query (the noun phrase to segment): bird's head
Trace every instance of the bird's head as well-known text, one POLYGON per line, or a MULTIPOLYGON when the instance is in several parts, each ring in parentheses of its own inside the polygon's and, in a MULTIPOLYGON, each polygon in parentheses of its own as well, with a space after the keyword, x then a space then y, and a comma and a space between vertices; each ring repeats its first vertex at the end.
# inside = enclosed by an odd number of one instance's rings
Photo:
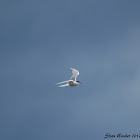
POLYGON ((83 83, 79 81, 75 81, 78 82, 80 84, 81 84, 83 83))

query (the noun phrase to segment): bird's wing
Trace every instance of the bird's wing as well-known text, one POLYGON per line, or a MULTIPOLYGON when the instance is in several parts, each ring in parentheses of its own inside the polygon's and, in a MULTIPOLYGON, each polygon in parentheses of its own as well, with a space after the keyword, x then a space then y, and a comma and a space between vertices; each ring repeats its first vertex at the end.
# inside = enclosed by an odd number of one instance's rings
POLYGON ((56 84, 56 85, 64 83, 71 81, 73 80, 66 80, 68 81, 64 81, 56 84))
POLYGON ((65 87, 70 85, 68 84, 63 85, 57 86, 60 87, 65 87))
POLYGON ((71 80, 76 81, 77 76, 79 75, 79 71, 75 69, 71 68, 69 69, 71 70, 73 74, 71 78, 71 80))

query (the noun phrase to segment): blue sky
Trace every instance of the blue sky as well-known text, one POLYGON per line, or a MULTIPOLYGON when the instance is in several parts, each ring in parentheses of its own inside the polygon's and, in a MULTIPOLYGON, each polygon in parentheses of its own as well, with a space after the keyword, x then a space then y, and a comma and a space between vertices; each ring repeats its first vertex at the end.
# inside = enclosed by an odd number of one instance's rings
POLYGON ((140 0, 118 0, 114 1, 110 0, 76 0, 66 1, 62 0, 58 1, 32 0, 16 1, 1 1, 0 4, 0 68, 0 82, 1 86, 0 91, 1 116, 0 119, 1 123, 0 128, 1 134, 0 139, 5 140, 55 140, 59 139, 64 140, 91 140, 95 139, 100 140, 104 139, 105 133, 115 134, 119 133, 126 134, 139 133, 140 116, 140 112, 139 108, 140 104, 140 54, 139 56, 140 48, 140 0), (84 84, 73 88, 57 88, 56 83, 67 80, 71 77, 71 72, 67 69, 71 67, 77 69, 81 72, 77 79, 84 84))

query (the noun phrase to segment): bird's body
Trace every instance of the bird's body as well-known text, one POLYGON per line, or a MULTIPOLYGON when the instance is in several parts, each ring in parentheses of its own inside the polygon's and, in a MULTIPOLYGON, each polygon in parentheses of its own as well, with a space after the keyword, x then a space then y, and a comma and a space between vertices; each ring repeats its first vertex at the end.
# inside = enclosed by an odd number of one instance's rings
POLYGON ((71 70, 73 74, 70 80, 58 83, 56 84, 68 83, 64 85, 60 85, 59 87, 63 87, 67 86, 71 87, 76 86, 83 83, 79 82, 81 81, 76 81, 77 76, 79 75, 79 71, 75 69, 71 68, 69 69, 71 70))

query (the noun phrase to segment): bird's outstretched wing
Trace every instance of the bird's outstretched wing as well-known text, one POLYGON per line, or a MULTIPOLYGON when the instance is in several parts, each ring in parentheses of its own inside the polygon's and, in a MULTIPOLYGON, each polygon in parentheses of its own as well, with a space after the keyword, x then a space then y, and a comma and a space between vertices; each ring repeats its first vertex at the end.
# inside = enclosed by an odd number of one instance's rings
POLYGON ((77 76, 79 75, 79 71, 75 69, 71 68, 69 69, 71 70, 73 74, 71 78, 71 80, 76 81, 77 76))

